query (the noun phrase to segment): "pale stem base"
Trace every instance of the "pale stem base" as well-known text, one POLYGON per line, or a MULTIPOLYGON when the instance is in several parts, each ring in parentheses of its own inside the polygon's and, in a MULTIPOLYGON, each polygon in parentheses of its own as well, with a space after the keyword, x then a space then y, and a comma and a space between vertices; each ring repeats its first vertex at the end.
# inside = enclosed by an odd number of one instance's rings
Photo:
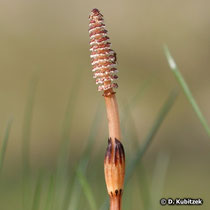
MULTIPOLYGON (((104 97, 105 99, 107 114, 108 121, 109 137, 112 139, 110 140, 114 141, 116 137, 116 139, 119 140, 121 139, 120 130, 120 124, 119 117, 118 106, 115 94, 112 94, 112 95, 104 97)), ((113 141, 112 143, 114 143, 113 141)))
POLYGON ((114 197, 110 198, 110 210, 121 210, 121 196, 119 197, 114 197))

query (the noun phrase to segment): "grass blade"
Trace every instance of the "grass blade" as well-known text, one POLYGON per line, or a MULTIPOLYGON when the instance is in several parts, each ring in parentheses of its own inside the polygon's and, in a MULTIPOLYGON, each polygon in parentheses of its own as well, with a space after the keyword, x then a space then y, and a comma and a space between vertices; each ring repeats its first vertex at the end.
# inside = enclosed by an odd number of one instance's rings
POLYGON ((138 177, 139 177, 138 181, 139 179, 140 188, 139 186, 141 197, 142 197, 143 205, 145 210, 150 210, 151 208, 150 209, 150 204, 152 199, 151 198, 151 194, 149 184, 147 179, 147 175, 144 167, 142 163, 140 162, 139 166, 139 170, 140 172, 138 177))
POLYGON ((24 113, 23 127, 22 134, 22 154, 23 170, 24 175, 25 173, 28 174, 29 170, 29 145, 30 137, 31 125, 33 108, 36 89, 38 83, 38 79, 37 77, 32 79, 30 86, 28 99, 24 113))
POLYGON ((91 189, 86 178, 81 171, 82 170, 78 170, 77 172, 77 176, 79 181, 81 185, 85 195, 88 201, 91 208, 91 210, 97 210, 97 206, 95 200, 91 189))
POLYGON ((131 138, 135 140, 132 145, 130 143, 129 146, 131 145, 134 148, 138 147, 137 134, 134 121, 132 117, 131 109, 132 110, 133 110, 138 102, 143 98, 143 96, 148 88, 150 87, 154 79, 154 77, 152 77, 142 82, 144 83, 140 85, 137 92, 127 101, 125 101, 121 104, 125 104, 120 111, 121 121, 120 126, 121 124, 122 136, 126 139, 131 138), (133 136, 129 136, 129 135, 126 129, 126 128, 128 125, 132 129, 129 133, 133 136))
MULTIPOLYGON (((151 87, 151 85, 153 82, 155 77, 153 76, 155 75, 149 75, 151 76, 142 83, 144 84, 140 84, 137 91, 136 92, 128 101, 130 102, 127 102, 127 100, 123 108, 122 113, 126 112, 128 106, 130 110, 131 109, 132 109, 136 106, 137 102, 139 102, 143 97, 146 92, 147 89, 151 87)), ((126 117, 126 114, 123 114, 122 117, 126 117)), ((120 120, 123 122, 124 119, 120 120)))
POLYGON ((29 152, 30 154, 30 147, 29 149, 30 143, 30 139, 31 125, 33 110, 35 95, 38 82, 38 77, 34 77, 31 82, 30 85, 28 98, 25 110, 24 111, 24 115, 22 131, 22 161, 23 173, 22 178, 23 188, 23 195, 22 199, 23 205, 23 210, 24 210, 28 209, 29 197, 30 192, 29 191, 29 182, 30 170, 30 166, 29 161, 30 163, 30 157, 29 152))
POLYGON ((151 204, 150 209, 157 210, 161 209, 161 205, 156 205, 158 204, 161 197, 164 197, 163 194, 164 187, 167 170, 169 166, 170 160, 170 158, 168 154, 165 154, 161 152, 161 153, 158 154, 157 160, 155 168, 153 175, 152 186, 151 185, 152 201, 153 201, 151 204))
MULTIPOLYGON (((86 174, 86 170, 90 159, 90 155, 93 147, 92 147, 98 133, 99 127, 101 123, 99 122, 103 121, 101 119, 102 114, 101 113, 101 106, 98 106, 93 121, 87 141, 87 145, 79 163, 76 170, 81 170, 84 176, 86 174)), ((73 210, 78 208, 77 206, 79 203, 80 191, 81 191, 79 183, 78 184, 79 181, 76 176, 73 185, 68 188, 69 190, 72 189, 71 194, 70 200, 69 201, 69 196, 70 192, 67 192, 66 196, 67 196, 64 202, 63 210, 67 209, 69 210, 73 210), (67 207, 68 205, 68 209, 67 207)))
POLYGON ((183 90, 188 100, 192 106, 200 121, 204 128, 207 133, 207 134, 210 138, 210 127, 209 127, 207 122, 201 111, 194 98, 187 84, 184 79, 175 62, 175 61, 171 55, 169 50, 167 46, 164 46, 164 51, 168 62, 170 67, 176 78, 183 90))
POLYGON ((32 209, 33 210, 38 210, 39 208, 41 195, 42 179, 42 173, 40 173, 38 178, 36 186, 33 200, 32 209))
POLYGON ((73 115, 75 108, 76 104, 75 102, 78 94, 79 88, 78 88, 80 83, 82 71, 80 70, 79 69, 76 73, 76 76, 71 88, 69 96, 68 102, 65 113, 62 130, 61 145, 60 149, 59 154, 57 165, 57 175, 56 179, 57 181, 63 178, 65 175, 68 168, 68 161, 69 151, 70 137, 70 133, 71 125, 73 121, 73 115))
POLYGON ((47 198, 45 210, 49 210, 52 209, 52 203, 54 196, 55 185, 54 181, 54 177, 55 176, 51 175, 50 180, 49 187, 47 195, 47 198))
POLYGON ((2 146, 0 152, 0 174, 1 174, 3 166, 4 159, 6 151, 8 141, 11 128, 12 123, 12 119, 11 118, 8 122, 5 132, 5 134, 2 142, 2 146))
POLYGON ((61 209, 63 199, 64 198, 59 195, 63 194, 66 188, 66 183, 65 181, 69 179, 68 174, 69 164, 68 160, 69 156, 70 135, 71 131, 71 125, 73 121, 74 112, 76 105, 76 99, 78 95, 79 88, 80 86, 79 85, 81 81, 81 74, 84 72, 80 70, 76 70, 76 75, 71 88, 65 113, 62 129, 61 143, 59 151, 59 155, 58 155, 56 172, 55 183, 55 193, 56 201, 54 205, 54 209, 61 209))
POLYGON ((138 150, 134 156, 133 161, 132 159, 128 165, 125 179, 125 184, 127 183, 129 179, 132 175, 136 166, 143 156, 148 148, 154 137, 161 125, 168 113, 173 105, 178 94, 177 91, 172 91, 160 111, 154 123, 143 144, 138 150))

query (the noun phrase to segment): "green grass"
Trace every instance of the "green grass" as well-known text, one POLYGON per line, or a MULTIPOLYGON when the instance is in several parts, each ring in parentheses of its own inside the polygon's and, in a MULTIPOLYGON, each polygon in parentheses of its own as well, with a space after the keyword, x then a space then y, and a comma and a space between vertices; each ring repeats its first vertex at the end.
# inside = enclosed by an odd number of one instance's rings
POLYGON ((38 78, 36 77, 34 77, 31 81, 29 89, 29 94, 28 96, 24 114, 24 116, 22 130, 22 158, 23 170, 24 174, 25 174, 29 173, 30 169, 30 143, 31 127, 31 123, 33 115, 33 109, 35 101, 35 95, 38 82, 38 78))
POLYGON ((35 189, 34 195, 33 197, 32 210, 38 210, 40 205, 41 196, 42 188, 42 182, 43 176, 41 171, 40 174, 39 174, 35 189))
MULTIPOLYGON (((32 210, 36 210, 43 209, 42 206, 45 206, 45 210, 54 209, 66 209, 71 210, 84 208, 84 205, 80 204, 80 199, 83 194, 81 194, 81 190, 82 190, 91 210, 96 210, 98 201, 97 201, 91 186, 88 181, 86 172, 89 161, 91 154, 92 146, 96 138, 98 128, 100 124, 102 114, 100 108, 96 113, 90 132, 89 136, 87 140, 87 146, 76 168, 74 173, 69 174, 68 169, 63 171, 63 167, 67 164, 67 158, 62 158, 58 160, 63 161, 58 163, 58 170, 54 177, 53 173, 50 177, 50 180, 48 184, 48 190, 42 192, 43 184, 43 180, 42 175, 39 175, 32 198, 32 210), (57 177, 58 175, 58 171, 61 175, 65 172, 63 178, 68 177, 69 180, 61 180, 64 183, 60 182, 60 181, 61 177, 57 177), (59 189, 65 186, 65 190, 61 190, 59 189), (47 196, 41 196, 44 192, 47 196), (42 201, 42 197, 46 198, 42 201), (73 178, 75 180, 72 182, 73 178)), ((159 113, 156 119, 143 144, 139 146, 139 147, 133 155, 132 153, 132 159, 128 161, 128 165, 126 173, 125 184, 131 179, 132 175, 137 169, 137 167, 141 161, 141 160, 155 136, 162 123, 175 101, 177 94, 176 92, 172 91, 170 95, 164 104, 159 113)), ((141 181, 143 185, 141 196, 143 200, 145 210, 149 209, 151 205, 150 189, 149 188, 146 180, 147 178, 143 170, 144 166, 142 164, 139 176, 142 177, 141 181)), ((69 112, 73 112, 72 101, 75 101, 74 95, 70 94, 69 104, 66 111, 67 115, 64 121, 63 138, 63 145, 67 146, 67 141, 69 141, 70 137, 67 131, 70 124, 69 118, 73 115, 69 112)), ((31 119, 32 110, 31 103, 29 103, 30 108, 26 118, 27 120, 31 119)), ((61 154, 62 157, 65 157, 68 153, 67 149, 63 147, 64 149, 61 154)), ((129 108, 127 106, 125 113, 130 114, 129 108)), ((100 208, 107 209, 107 199, 105 207, 100 208)), ((30 130, 27 124, 27 128, 24 130, 30 130)), ((29 137, 29 131, 25 132, 29 137)), ((138 136, 134 134, 133 138, 138 136)), ((32 100, 30 96, 29 102, 32 100)), ((107 188, 104 188, 105 193, 107 188)), ((105 179, 102 176, 101 179, 105 179)))
POLYGON ((77 177, 82 187, 86 197, 88 201, 91 208, 89 209, 93 210, 97 210, 97 207, 95 199, 93 193, 89 184, 86 178, 83 174, 81 170, 78 170, 77 173, 77 177))
POLYGON ((209 127, 207 122, 199 107, 190 90, 181 73, 178 68, 176 63, 169 50, 167 46, 165 44, 164 49, 164 51, 169 65, 179 84, 183 90, 187 98, 191 105, 192 105, 193 109, 197 115, 207 134, 210 138, 210 127, 209 127))
POLYGON ((91 126, 89 135, 87 139, 87 145, 83 154, 76 167, 75 171, 76 175, 74 178, 73 185, 69 180, 69 183, 67 189, 65 193, 65 198, 63 204, 63 210, 67 209, 71 210, 79 208, 78 207, 79 201, 81 194, 81 188, 79 183, 80 183, 77 172, 79 171, 82 175, 83 176, 85 175, 87 171, 87 167, 89 163, 92 149, 93 144, 96 140, 97 131, 99 130, 100 123, 102 119, 101 107, 99 106, 97 110, 96 111, 95 116, 93 120, 92 126, 91 126))
POLYGON ((63 199, 60 195, 61 193, 64 194, 69 191, 68 188, 68 184, 66 190, 66 185, 65 180, 69 180, 69 172, 68 174, 69 167, 68 162, 70 154, 70 148, 71 139, 70 137, 72 124, 74 119, 74 113, 76 105, 76 100, 78 96, 79 89, 79 85, 81 81, 82 71, 78 70, 76 73, 74 81, 71 85, 70 92, 65 113, 62 127, 61 142, 59 150, 59 154, 57 160, 57 165, 55 179, 55 192, 56 202, 52 201, 54 202, 53 208, 55 209, 62 208, 66 203, 65 199, 66 195, 65 195, 63 199))
POLYGON ((30 192, 31 194, 30 185, 30 179, 29 181, 30 175, 30 142, 31 130, 31 126, 33 114, 33 109, 35 101, 35 96, 36 90, 38 83, 38 77, 34 77, 31 81, 29 88, 29 92, 26 105, 24 112, 23 122, 22 131, 22 169, 23 167, 22 174, 22 200, 23 210, 27 210, 29 208, 30 202, 30 192))
POLYGON ((12 119, 10 119, 7 124, 7 125, 4 136, 2 143, 2 146, 0 148, 0 174, 1 176, 4 161, 5 157, 5 155, 7 147, 9 136, 12 124, 12 119))
POLYGON ((54 184, 55 180, 54 175, 51 175, 49 181, 50 179, 48 189, 46 194, 47 194, 46 202, 45 206, 45 210, 49 210, 52 209, 52 205, 54 197, 55 189, 55 182, 54 184))
POLYGON ((150 205, 150 209, 157 210, 161 209, 160 208, 160 206, 156 204, 159 202, 160 198, 165 197, 164 194, 164 189, 166 177, 170 162, 170 159, 169 154, 163 153, 165 152, 160 151, 157 157, 157 158, 153 174, 150 189, 150 196, 151 200, 150 205))
POLYGON ((178 91, 172 91, 164 104, 159 112, 157 117, 152 126, 151 129, 143 142, 144 142, 143 145, 140 146, 130 162, 129 161, 128 166, 126 170, 125 184, 128 182, 134 172, 137 165, 144 155, 155 136, 163 122, 168 113, 172 107, 176 99, 178 93, 176 92, 178 91))

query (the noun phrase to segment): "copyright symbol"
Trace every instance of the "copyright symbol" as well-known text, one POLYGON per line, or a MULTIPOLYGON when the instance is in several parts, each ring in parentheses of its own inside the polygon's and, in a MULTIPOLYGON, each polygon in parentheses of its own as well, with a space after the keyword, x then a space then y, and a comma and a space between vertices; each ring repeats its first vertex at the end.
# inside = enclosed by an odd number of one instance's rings
POLYGON ((167 204, 167 200, 164 198, 163 197, 160 201, 160 204, 163 206, 167 204))

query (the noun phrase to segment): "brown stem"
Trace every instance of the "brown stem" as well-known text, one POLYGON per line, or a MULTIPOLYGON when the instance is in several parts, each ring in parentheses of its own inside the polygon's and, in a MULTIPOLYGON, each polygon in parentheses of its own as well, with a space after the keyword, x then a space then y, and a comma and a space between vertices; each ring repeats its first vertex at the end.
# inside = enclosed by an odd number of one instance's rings
POLYGON ((105 100, 107 113, 108 123, 109 132, 109 136, 112 140, 112 144, 114 145, 114 142, 115 138, 119 140, 121 139, 120 128, 119 114, 118 110, 118 106, 115 94, 112 94, 108 96, 103 97, 105 98, 105 100))
POLYGON ((110 197, 110 210, 121 210, 121 196, 116 196, 118 197, 110 197))
POLYGON ((109 138, 108 145, 105 157, 104 165, 106 182, 108 193, 110 197, 110 210, 121 210, 121 201, 123 189, 123 185, 125 172, 125 158, 123 146, 121 142, 120 141, 121 137, 120 132, 120 125, 118 107, 116 98, 115 94, 111 88, 108 93, 106 92, 105 91, 104 95, 106 106, 108 122, 109 134, 109 138))

